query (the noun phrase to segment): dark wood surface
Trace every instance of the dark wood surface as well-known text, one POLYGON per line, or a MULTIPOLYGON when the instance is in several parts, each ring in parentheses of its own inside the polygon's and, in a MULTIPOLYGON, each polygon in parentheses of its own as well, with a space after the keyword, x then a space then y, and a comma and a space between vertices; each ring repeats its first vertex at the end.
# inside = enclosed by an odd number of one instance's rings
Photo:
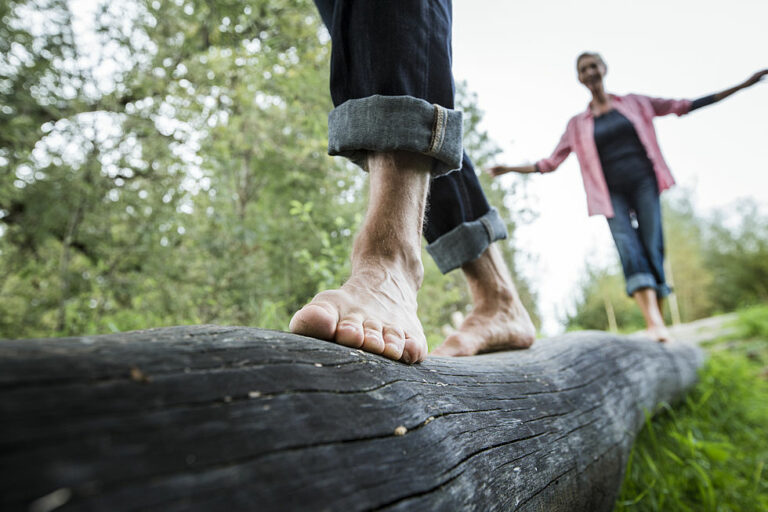
POLYGON ((667 345, 591 331, 538 340, 532 349, 461 358, 429 358, 422 364, 409 366, 327 342, 256 328, 198 326, 168 328, 103 336, 0 342, 0 509, 5 510, 164 510, 474 510, 611 511, 621 481, 629 450, 647 410, 675 398, 693 384, 704 355, 697 347, 679 342, 667 345))

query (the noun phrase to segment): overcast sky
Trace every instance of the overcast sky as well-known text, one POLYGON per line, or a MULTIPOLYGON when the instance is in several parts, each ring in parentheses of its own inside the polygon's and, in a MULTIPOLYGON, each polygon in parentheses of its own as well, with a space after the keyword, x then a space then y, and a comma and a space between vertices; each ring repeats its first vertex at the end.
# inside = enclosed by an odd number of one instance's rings
MULTIPOLYGON (((455 79, 467 81, 469 89, 478 94, 479 107, 486 112, 482 127, 503 150, 497 162, 511 164, 529 163, 550 155, 571 116, 586 109, 590 94, 575 78, 575 57, 584 50, 601 52, 608 65, 607 91, 620 94, 631 92, 663 97, 693 99, 731 87, 760 69, 768 68, 768 0, 736 0, 725 3, 708 0, 643 1, 547 0, 454 0, 453 50, 455 79)), ((680 187, 692 191, 697 210, 704 215, 717 208, 731 208, 742 198, 751 197, 768 210, 768 79, 723 101, 680 118, 673 115, 656 119, 656 128, 663 153, 680 187)), ((546 335, 562 330, 557 321, 572 304, 585 260, 606 265, 618 259, 604 217, 588 217, 577 159, 573 153, 555 173, 528 179, 529 204, 540 217, 517 232, 517 245, 525 247, 534 258, 522 262, 523 270, 538 290, 546 335)), ((522 179, 517 175, 504 175, 501 180, 522 179)))

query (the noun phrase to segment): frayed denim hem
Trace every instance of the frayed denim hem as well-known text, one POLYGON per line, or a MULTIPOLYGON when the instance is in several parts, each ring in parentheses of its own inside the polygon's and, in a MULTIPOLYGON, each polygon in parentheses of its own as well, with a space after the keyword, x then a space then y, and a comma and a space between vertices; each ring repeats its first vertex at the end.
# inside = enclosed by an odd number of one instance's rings
POLYGON ((506 226, 495 208, 491 208, 489 212, 476 220, 463 223, 442 236, 426 247, 427 252, 432 256, 440 271, 444 274, 480 257, 492 243, 498 240, 507 238, 506 226))
POLYGON ((328 122, 329 133, 328 154, 346 157, 366 170, 366 155, 372 151, 410 151, 434 157, 432 173, 435 177, 462 167, 462 113, 410 96, 390 96, 374 95, 364 98, 348 100, 331 111, 328 122))

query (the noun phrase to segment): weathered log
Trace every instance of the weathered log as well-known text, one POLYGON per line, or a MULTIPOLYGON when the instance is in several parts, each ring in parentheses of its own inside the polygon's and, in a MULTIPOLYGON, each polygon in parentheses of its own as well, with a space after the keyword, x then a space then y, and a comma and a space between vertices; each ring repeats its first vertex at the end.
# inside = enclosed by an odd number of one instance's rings
POLYGON ((251 328, 199 326, 168 328, 105 336, 0 342, 0 503, 3 510, 109 510, 371 510, 611 510, 616 497, 632 442, 643 421, 645 411, 674 398, 694 383, 703 352, 694 346, 678 342, 667 345, 597 332, 581 332, 538 341, 532 349, 461 358, 429 358, 420 365, 409 366, 334 344, 284 333, 251 328))

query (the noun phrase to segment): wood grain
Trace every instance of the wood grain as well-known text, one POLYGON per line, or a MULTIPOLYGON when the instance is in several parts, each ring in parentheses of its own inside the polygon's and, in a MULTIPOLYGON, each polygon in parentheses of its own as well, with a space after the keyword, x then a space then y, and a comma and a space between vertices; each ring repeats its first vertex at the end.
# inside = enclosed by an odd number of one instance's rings
POLYGON ((176 327, 102 336, 0 342, 0 502, 2 510, 166 510, 478 510, 600 511, 613 508, 631 445, 647 410, 674 399, 693 384, 704 355, 697 347, 679 342, 668 345, 588 331, 537 341, 532 349, 461 358, 430 357, 421 365, 409 366, 327 342, 257 328, 198 326, 176 327))

